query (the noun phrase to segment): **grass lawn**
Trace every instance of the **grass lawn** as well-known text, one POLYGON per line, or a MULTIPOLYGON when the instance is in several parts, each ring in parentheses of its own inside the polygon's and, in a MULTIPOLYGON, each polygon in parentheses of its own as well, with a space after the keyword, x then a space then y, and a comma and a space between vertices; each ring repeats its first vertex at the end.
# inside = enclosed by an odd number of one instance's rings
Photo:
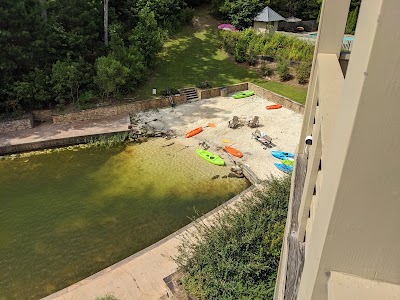
MULTIPOLYGON (((165 43, 163 52, 160 54, 158 64, 150 79, 138 90, 139 98, 150 98, 152 89, 156 87, 158 92, 167 87, 177 88, 197 86, 201 82, 206 80, 214 87, 218 87, 248 81, 287 97, 304 105, 307 92, 305 88, 292 87, 280 82, 265 81, 256 73, 229 60, 227 55, 220 47, 219 35, 216 26, 212 25, 201 29, 197 26, 188 26, 166 43, 165 43)), ((203 14, 200 18, 205 18, 203 14)))

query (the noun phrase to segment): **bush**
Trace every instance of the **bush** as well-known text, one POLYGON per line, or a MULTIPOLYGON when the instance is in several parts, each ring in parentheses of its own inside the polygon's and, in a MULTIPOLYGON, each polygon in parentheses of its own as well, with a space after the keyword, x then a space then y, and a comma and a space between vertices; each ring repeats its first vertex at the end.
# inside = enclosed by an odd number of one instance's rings
POLYGON ((257 65, 258 59, 257 61, 257 56, 253 54, 249 54, 247 57, 247 61, 250 66, 254 66, 257 65))
POLYGON ((277 70, 281 81, 285 81, 289 80, 291 76, 290 73, 289 69, 289 65, 287 61, 282 60, 278 62, 278 65, 277 70))
POLYGON ((201 89, 205 89, 212 88, 211 84, 207 81, 203 81, 205 82, 201 82, 196 86, 201 89))
POLYGON ((278 268, 287 212, 287 208, 290 190, 290 178, 286 177, 282 179, 273 179, 269 181, 263 191, 255 192, 253 196, 240 203, 237 208, 227 208, 210 226, 200 222, 196 225, 197 231, 185 237, 182 244, 179 248, 179 254, 176 260, 183 275, 183 283, 188 292, 199 299, 272 299, 274 291, 276 277, 278 268))
POLYGON ((236 45, 235 51, 234 54, 235 60, 240 63, 245 62, 246 60, 246 49, 247 51, 246 44, 244 43, 239 41, 236 45))
POLYGON ((160 94, 163 96, 169 96, 179 94, 181 93, 175 88, 172 88, 168 87, 160 91, 160 94))
POLYGON ((246 58, 245 54, 262 55, 266 55, 271 57, 294 61, 300 61, 311 62, 313 57, 314 45, 307 41, 277 33, 269 34, 256 34, 253 29, 247 29, 241 32, 222 31, 221 36, 223 47, 226 52, 235 56, 236 61, 240 62, 244 62, 246 58))
POLYGON ((220 33, 220 34, 222 41, 222 45, 225 51, 230 54, 232 55, 235 53, 236 45, 238 41, 241 34, 240 32, 230 32, 222 30, 220 33))
POLYGON ((270 76, 272 74, 272 70, 269 65, 268 63, 263 63, 261 66, 260 70, 263 77, 268 76, 270 76))
POLYGON ((310 76, 311 66, 311 64, 302 62, 302 63, 299 64, 296 69, 296 77, 298 81, 301 84, 306 84, 310 76))
POLYGON ((98 297, 94 300, 119 300, 118 298, 112 295, 108 294, 108 295, 102 297, 98 297))

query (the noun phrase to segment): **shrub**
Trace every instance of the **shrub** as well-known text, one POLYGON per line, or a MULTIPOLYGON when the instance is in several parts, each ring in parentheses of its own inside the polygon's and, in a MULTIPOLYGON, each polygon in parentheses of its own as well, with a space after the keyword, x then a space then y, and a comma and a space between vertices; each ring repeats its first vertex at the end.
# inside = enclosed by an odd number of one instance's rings
POLYGON ((241 32, 222 31, 221 36, 223 47, 227 52, 235 56, 236 61, 240 62, 244 62, 246 59, 245 53, 249 54, 250 53, 256 55, 265 55, 277 58, 281 58, 286 60, 311 62, 313 57, 314 45, 307 41, 277 33, 269 34, 258 34, 252 29, 247 29, 241 32))
POLYGON ((220 33, 221 38, 223 47, 226 52, 232 55, 235 53, 236 45, 238 41, 241 34, 240 32, 230 32, 222 30, 220 33))
POLYGON ((272 74, 272 70, 269 65, 268 63, 263 63, 261 66, 260 71, 261 69, 261 73, 263 77, 268 76, 270 76, 272 74))
POLYGON ((301 84, 306 84, 310 76, 311 66, 311 64, 304 62, 303 62, 299 64, 296 69, 296 77, 298 81, 301 84))
POLYGON ((98 297, 94 300, 119 300, 118 298, 110 294, 107 295, 102 297, 98 297))
POLYGON ((285 81, 290 79, 291 75, 290 76, 289 66, 288 62, 284 60, 280 60, 278 63, 278 65, 277 70, 281 81, 285 81))
POLYGON ((205 82, 201 82, 196 86, 201 89, 205 89, 212 88, 211 84, 207 81, 203 81, 205 82))
POLYGON ((273 179, 268 182, 265 189, 259 192, 255 192, 253 196, 240 203, 236 208, 228 208, 210 225, 200 222, 196 225, 197 231, 185 237, 182 244, 179 248, 179 254, 176 260, 183 275, 183 281, 185 288, 194 296, 200 299, 272 299, 273 295, 285 225, 290 188, 290 178, 286 177, 282 179, 273 179))
POLYGON ((255 66, 257 63, 257 56, 253 54, 249 54, 247 57, 247 61, 250 66, 255 66))
POLYGON ((128 76, 129 70, 128 68, 122 65, 119 61, 110 56, 105 57, 103 56, 96 59, 95 66, 96 72, 96 76, 94 79, 95 82, 99 87, 103 93, 103 97, 105 96, 108 98, 110 94, 114 94, 118 91, 119 87, 125 84, 128 76))
POLYGON ((243 41, 239 41, 236 45, 235 51, 234 54, 235 60, 240 63, 246 61, 246 49, 247 51, 246 45, 243 41))
POLYGON ((181 93, 175 88, 172 88, 168 87, 160 91, 160 94, 163 96, 169 96, 179 94, 181 93))

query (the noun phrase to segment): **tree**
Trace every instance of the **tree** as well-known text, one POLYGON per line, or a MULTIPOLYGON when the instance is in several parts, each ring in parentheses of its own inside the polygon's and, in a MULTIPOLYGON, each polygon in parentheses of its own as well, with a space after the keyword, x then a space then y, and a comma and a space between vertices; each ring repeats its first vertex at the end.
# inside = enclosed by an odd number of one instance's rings
POLYGON ((124 88, 126 91, 130 91, 138 84, 143 81, 146 77, 147 71, 147 67, 144 56, 138 48, 134 45, 126 47, 124 41, 120 36, 118 32, 118 28, 114 28, 111 31, 110 54, 114 58, 120 62, 123 66, 127 67, 129 71, 126 84, 124 88))
MULTIPOLYGON (((245 28, 251 26, 253 19, 265 6, 269 5, 270 1, 256 0, 225 0, 219 7, 218 12, 224 17, 229 19, 233 25, 239 28, 245 28)), ((217 2, 214 2, 215 6, 217 2)))
POLYGON ((95 82, 101 90, 104 96, 107 98, 112 94, 118 91, 119 87, 125 84, 129 71, 129 69, 123 66, 120 62, 109 55, 108 57, 102 56, 97 59, 95 65, 96 73, 95 82))
POLYGON ((137 25, 132 31, 129 40, 132 46, 139 50, 144 57, 146 65, 149 66, 155 65, 153 61, 157 53, 162 49, 163 35, 163 31, 157 25, 154 14, 150 9, 146 7, 139 12, 139 20, 137 25))
POLYGON ((58 94, 57 98, 60 103, 64 103, 64 100, 67 99, 66 94, 68 91, 69 96, 73 103, 79 99, 79 90, 81 83, 82 75, 79 69, 79 62, 74 62, 68 59, 67 61, 62 62, 58 61, 53 65, 52 70, 52 81, 54 85, 54 89, 58 94))
POLYGON ((312 65, 308 62, 302 62, 297 66, 296 71, 296 77, 299 83, 301 84, 305 84, 308 80, 310 76, 311 66, 312 65))
POLYGON ((104 0, 104 42, 105 46, 108 46, 108 5, 108 0, 104 0))
POLYGON ((54 98, 51 80, 47 73, 40 69, 36 68, 27 75, 25 75, 22 81, 18 81, 14 83, 12 91, 14 97, 22 107, 22 106, 35 109, 41 109, 54 98))
POLYGON ((347 34, 354 34, 356 28, 358 16, 359 11, 359 7, 357 6, 354 10, 349 13, 345 30, 346 35, 347 34))
POLYGON ((290 75, 289 65, 287 61, 283 60, 282 60, 278 62, 278 65, 277 70, 281 81, 285 81, 289 80, 291 76, 290 75))

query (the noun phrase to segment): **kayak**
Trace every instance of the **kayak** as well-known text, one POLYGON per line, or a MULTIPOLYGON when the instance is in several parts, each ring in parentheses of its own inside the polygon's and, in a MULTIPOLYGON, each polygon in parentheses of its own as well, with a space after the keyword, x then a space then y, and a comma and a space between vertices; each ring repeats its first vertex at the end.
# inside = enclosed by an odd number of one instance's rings
POLYGON ((215 164, 216 165, 222 166, 225 164, 223 159, 217 155, 214 154, 208 151, 201 149, 196 149, 196 152, 203 158, 211 163, 215 164))
POLYGON ((284 159, 286 160, 282 160, 282 162, 284 165, 293 167, 294 162, 292 161, 294 160, 284 159))
POLYGON ((201 127, 194 129, 190 131, 188 133, 187 132, 185 136, 187 137, 185 138, 189 138, 193 136, 198 134, 199 133, 203 131, 202 127, 201 127))
POLYGON ((284 160, 288 158, 294 158, 294 154, 293 153, 278 151, 272 151, 271 154, 275 157, 279 159, 284 160))
POLYGON ((255 94, 255 92, 253 91, 245 91, 238 93, 232 96, 234 99, 238 99, 242 98, 249 97, 255 94))
POLYGON ((236 149, 229 146, 225 146, 225 150, 230 154, 232 155, 240 158, 243 157, 243 153, 236 149))
POLYGON ((272 105, 266 106, 266 108, 267 110, 278 109, 282 107, 282 105, 278 104, 274 104, 276 105, 272 105))
POLYGON ((293 169, 293 167, 292 166, 288 166, 284 164, 274 163, 275 166, 280 170, 286 173, 290 173, 293 169))

